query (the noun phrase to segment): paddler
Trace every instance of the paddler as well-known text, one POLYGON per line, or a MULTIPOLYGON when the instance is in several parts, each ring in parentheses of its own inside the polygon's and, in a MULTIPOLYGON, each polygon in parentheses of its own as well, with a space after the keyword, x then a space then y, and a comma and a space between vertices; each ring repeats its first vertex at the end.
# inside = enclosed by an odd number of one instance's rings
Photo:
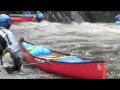
POLYGON ((4 14, 0 14, 0 58, 2 62, 2 57, 7 53, 5 52, 9 52, 12 59, 14 63, 14 65, 10 68, 13 69, 15 71, 20 71, 21 69, 23 56, 20 51, 20 48, 18 43, 15 37, 11 31, 9 30, 12 23, 11 19, 8 15, 4 14))
POLYGON ((35 15, 34 13, 34 17, 33 21, 35 21, 40 22, 44 20, 45 18, 44 14, 40 11, 37 11, 35 15))
POLYGON ((114 17, 118 20, 120 20, 120 14, 119 14, 114 17))

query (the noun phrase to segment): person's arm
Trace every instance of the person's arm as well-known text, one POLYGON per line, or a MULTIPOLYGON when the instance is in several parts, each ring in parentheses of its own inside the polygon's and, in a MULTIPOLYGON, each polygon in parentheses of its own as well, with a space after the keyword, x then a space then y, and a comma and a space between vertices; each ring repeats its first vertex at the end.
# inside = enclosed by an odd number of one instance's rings
POLYGON ((9 30, 7 30, 5 31, 8 36, 9 40, 10 40, 11 44, 8 43, 8 45, 7 49, 10 54, 10 55, 13 60, 14 64, 13 68, 16 70, 20 71, 21 69, 21 67, 23 59, 23 54, 21 53, 19 44, 13 33, 9 30))
POLYGON ((32 20, 32 22, 36 21, 36 14, 34 14, 34 16, 32 20))

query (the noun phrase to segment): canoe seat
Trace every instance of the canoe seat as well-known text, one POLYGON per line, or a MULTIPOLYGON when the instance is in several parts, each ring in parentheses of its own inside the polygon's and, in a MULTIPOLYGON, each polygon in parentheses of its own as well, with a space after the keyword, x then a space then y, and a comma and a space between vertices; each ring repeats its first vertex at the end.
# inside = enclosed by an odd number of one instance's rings
POLYGON ((67 55, 60 54, 53 52, 51 53, 53 54, 47 55, 40 55, 37 57, 42 58, 52 60, 56 60, 54 61, 61 59, 59 58, 63 58, 67 55))
POLYGON ((52 60, 56 60, 54 61, 61 59, 59 58, 64 58, 64 56, 58 57, 58 56, 46 55, 48 56, 44 55, 46 56, 39 56, 37 57, 47 59, 52 60))

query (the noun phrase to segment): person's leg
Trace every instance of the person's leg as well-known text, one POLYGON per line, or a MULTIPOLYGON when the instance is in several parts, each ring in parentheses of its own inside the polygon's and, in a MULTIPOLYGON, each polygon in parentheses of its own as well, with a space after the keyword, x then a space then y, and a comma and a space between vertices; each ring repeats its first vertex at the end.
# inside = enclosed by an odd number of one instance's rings
POLYGON ((19 50, 18 52, 12 53, 10 53, 12 60, 13 58, 14 65, 13 69, 16 70, 20 71, 21 69, 22 64, 23 56, 19 50))

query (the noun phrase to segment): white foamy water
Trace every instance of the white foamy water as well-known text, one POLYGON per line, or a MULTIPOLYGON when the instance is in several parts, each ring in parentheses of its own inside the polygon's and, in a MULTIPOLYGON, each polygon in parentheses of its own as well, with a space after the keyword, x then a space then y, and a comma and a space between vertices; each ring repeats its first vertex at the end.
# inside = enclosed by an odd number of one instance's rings
MULTIPOLYGON (((17 24, 13 24, 11 28, 12 32, 13 32, 18 40, 19 40, 20 37, 24 37, 27 40, 35 44, 41 45, 51 49, 63 52, 70 53, 70 54, 86 58, 94 59, 99 60, 103 60, 107 61, 107 78, 110 79, 119 79, 120 77, 120 25, 115 25, 112 23, 92 23, 84 22, 80 24, 74 22, 70 24, 54 23, 44 21, 40 23, 30 22, 26 22, 17 24)), ((8 75, 0 66, 1 71, 0 74, 0 78, 3 79, 56 79, 60 78, 61 79, 66 78, 57 75, 46 73, 35 68, 30 66, 25 66, 22 72, 11 74, 13 75, 8 75)), ((6 61, 12 62, 11 57, 10 59, 9 54, 5 54, 7 55, 4 58, 4 62, 8 62, 6 61)))

